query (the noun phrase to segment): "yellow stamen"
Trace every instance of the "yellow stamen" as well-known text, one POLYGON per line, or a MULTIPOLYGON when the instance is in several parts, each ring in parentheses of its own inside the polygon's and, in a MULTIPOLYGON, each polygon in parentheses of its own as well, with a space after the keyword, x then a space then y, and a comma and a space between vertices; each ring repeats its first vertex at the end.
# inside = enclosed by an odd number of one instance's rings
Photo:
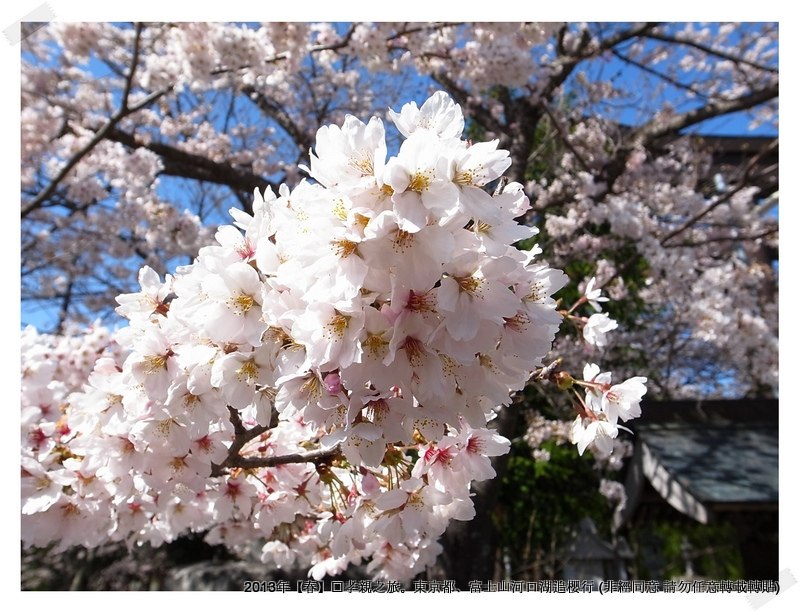
POLYGON ((321 397, 321 382, 316 376, 312 376, 307 380, 303 384, 300 389, 301 396, 302 394, 309 398, 317 398, 321 397))
POLYGON ((146 366, 143 370, 144 374, 148 375, 157 374, 161 370, 165 368, 166 360, 166 356, 160 355, 154 356, 145 356, 144 359, 146 366))
POLYGON ((393 247, 396 253, 405 253, 405 251, 413 245, 414 239, 413 234, 403 230, 399 230, 396 235, 393 243, 393 247))
POLYGON ((364 176, 370 175, 374 174, 374 165, 372 152, 361 150, 360 156, 352 155, 348 158, 348 166, 349 166, 359 172, 364 176))
POLYGON ((337 240, 332 243, 333 244, 336 255, 343 259, 346 258, 352 254, 357 252, 358 243, 345 239, 340 239, 342 240, 337 240))
POLYGON ((326 335, 329 339, 333 336, 338 336, 332 340, 336 343, 343 338, 349 322, 349 318, 340 314, 338 314, 328 322, 325 327, 327 332, 326 335))
POLYGON ((410 365, 415 368, 420 368, 423 364, 422 358, 425 352, 422 342, 415 338, 408 337, 403 346, 410 365))
POLYGON ((240 368, 236 372, 238 376, 238 380, 241 382, 247 382, 247 385, 258 376, 258 367, 253 359, 243 362, 240 368))
POLYGON ((336 217, 343 221, 347 220, 347 210, 344 204, 344 202, 341 198, 336 201, 334 206, 333 213, 336 217))
POLYGON ((537 282, 532 285, 529 293, 525 299, 535 302, 543 301, 547 294, 543 291, 543 285, 541 282, 537 282))
POLYGON ((463 277, 457 277, 453 276, 454 280, 456 281, 458 285, 461 290, 474 295, 482 283, 482 279, 477 278, 473 276, 463 277))
POLYGON ((242 294, 237 291, 236 290, 229 301, 229 308, 232 307, 237 315, 241 315, 248 312, 255 302, 254 298, 248 295, 242 294))
POLYGON ((389 343, 376 334, 368 334, 367 338, 361 345, 368 348, 373 357, 377 357, 382 351, 382 348, 386 346, 389 343))
POLYGON ((431 181, 431 176, 427 175, 421 171, 418 171, 412 178, 410 183, 408 189, 417 193, 421 193, 426 190, 429 186, 431 181))

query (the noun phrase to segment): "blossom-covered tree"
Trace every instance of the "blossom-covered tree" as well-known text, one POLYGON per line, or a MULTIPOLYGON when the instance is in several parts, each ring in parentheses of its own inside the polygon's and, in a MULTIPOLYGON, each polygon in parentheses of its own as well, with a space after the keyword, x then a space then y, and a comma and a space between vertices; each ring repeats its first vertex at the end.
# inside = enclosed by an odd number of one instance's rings
MULTIPOLYGON (((450 550, 483 550, 502 460, 521 405, 509 400, 527 384, 563 393, 576 408, 567 438, 602 455, 614 449, 620 422, 636 416, 642 393, 664 398, 772 392, 777 386, 777 219, 767 214, 777 198, 777 140, 725 169, 692 133, 716 118, 747 112, 753 123, 777 127, 777 25, 386 23, 382 24, 52 23, 22 41, 22 318, 40 308, 54 315, 50 329, 23 332, 23 533, 29 543, 97 544, 102 538, 167 541, 186 529, 208 529, 210 539, 234 546, 258 534, 266 539, 265 557, 306 559, 316 577, 364 560, 381 576, 408 577, 433 562, 449 519, 456 519, 443 541, 450 550), (114 308, 130 325, 111 335, 114 308)), ((453 555, 449 569, 459 580, 494 563, 490 553, 469 555, 469 571, 453 555)))

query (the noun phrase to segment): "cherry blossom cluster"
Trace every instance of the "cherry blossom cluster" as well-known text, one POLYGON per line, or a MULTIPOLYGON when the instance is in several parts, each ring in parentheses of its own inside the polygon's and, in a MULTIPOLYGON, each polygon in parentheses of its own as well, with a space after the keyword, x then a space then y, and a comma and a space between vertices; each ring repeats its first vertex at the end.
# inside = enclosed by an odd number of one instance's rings
MULTIPOLYGON (((562 389, 570 391, 574 394, 573 406, 578 414, 572 422, 548 419, 536 410, 526 412, 527 428, 523 438, 530 448, 533 459, 538 462, 550 462, 551 455, 545 444, 552 440, 557 446, 570 442, 576 445, 580 454, 590 447, 594 461, 594 470, 601 475, 598 490, 620 512, 627 502, 622 484, 603 475, 622 469, 625 459, 633 455, 633 445, 630 440, 619 436, 619 430, 631 431, 619 424, 641 415, 640 403, 647 390, 645 377, 634 377, 616 385, 611 385, 612 375, 609 371, 601 374, 597 364, 584 365, 582 380, 574 378, 562 368, 564 358, 559 358, 548 366, 537 371, 535 378, 547 379, 562 389), (584 396, 576 390, 584 387, 584 396)), ((596 285, 597 277, 591 277, 585 284, 583 293, 569 309, 558 310, 563 316, 581 330, 585 353, 603 352, 608 341, 607 332, 617 328, 617 323, 605 313, 596 312, 587 317, 575 314, 584 304, 596 311, 602 311, 601 303, 610 301, 596 285), (601 325, 595 324, 599 317, 605 322, 601 325)))
POLYGON ((646 377, 634 377, 616 385, 611 385, 612 375, 609 371, 601 373, 597 364, 587 364, 584 369, 582 381, 570 381, 585 388, 585 400, 581 401, 578 415, 573 424, 570 435, 571 441, 576 444, 581 455, 589 444, 593 443, 596 450, 601 454, 610 455, 614 447, 613 439, 617 437, 620 429, 627 429, 618 424, 620 420, 624 422, 641 415, 640 402, 646 391, 646 377))
POLYGON ((61 435, 68 432, 62 409, 68 402, 67 398, 71 393, 81 390, 92 372, 98 359, 108 359, 120 365, 124 362, 126 352, 113 340, 111 331, 101 325, 94 325, 83 332, 58 336, 38 333, 31 325, 21 333, 21 429, 23 454, 45 458, 53 452, 61 435))
MULTIPOLYGON (((666 365, 673 351, 649 349, 668 345, 680 337, 680 352, 686 357, 714 350, 716 363, 730 371, 738 371, 743 363, 753 363, 749 374, 738 375, 734 384, 757 378, 764 387, 778 388, 778 323, 776 303, 770 300, 768 288, 769 268, 761 261, 760 250, 777 245, 777 219, 765 216, 753 189, 728 189, 711 197, 696 190, 699 168, 712 162, 697 153, 689 138, 672 144, 672 158, 648 159, 641 150, 632 152, 617 193, 606 196, 602 206, 597 205, 605 186, 579 170, 576 155, 589 159, 599 156, 597 142, 605 139, 609 126, 589 121, 569 137, 574 152, 564 155, 553 179, 526 186, 536 208, 548 208, 551 202, 571 201, 564 215, 548 215, 544 226, 552 242, 556 262, 580 253, 585 260, 597 263, 596 283, 602 284, 615 301, 638 296, 647 306, 648 312, 664 320, 656 326, 643 316, 640 326, 627 326, 611 337, 602 333, 616 328, 615 321, 603 312, 592 313, 583 330, 584 337, 595 350, 612 352, 616 345, 635 351, 653 367, 677 373, 666 365), (613 262, 608 254, 631 248, 649 265, 645 283, 636 288, 621 280, 619 272, 625 262, 613 262), (748 234, 764 237, 733 250, 734 225, 746 229, 748 234), (677 233, 685 221, 702 214, 702 223, 677 233), (607 227, 609 232, 598 233, 596 227, 607 227), (736 329, 736 341, 730 333, 736 329)), ((712 382, 694 362, 677 375, 659 381, 655 392, 688 399, 709 394, 712 382)), ((556 341, 555 350, 569 369, 579 369, 587 351, 565 337, 556 341)))
MULTIPOLYGON (((365 560, 375 576, 407 580, 432 562, 440 550, 437 540, 451 520, 472 518, 471 482, 494 477, 490 458, 507 452, 510 444, 486 425, 540 367, 562 319, 551 295, 566 283, 566 275, 534 260, 538 250, 520 251, 511 245, 537 232, 514 221, 529 207, 520 184, 499 182, 511 159, 495 142, 471 143, 461 139, 464 121, 459 105, 439 92, 418 108, 413 102, 388 115, 404 138, 397 155, 388 159, 383 123, 375 117, 366 124, 353 117, 319 130, 306 181, 291 189, 255 194, 252 215, 232 209, 234 224, 218 229, 215 245, 202 248, 195 262, 162 279, 148 266, 139 271, 140 292, 120 296, 118 311, 130 324, 114 334, 114 343, 129 351, 125 361, 100 353, 84 389, 62 398, 58 432, 46 445, 23 445, 23 539, 27 544, 94 545, 105 539, 157 543, 171 540, 187 529, 209 531, 208 540, 236 547, 264 538, 263 556, 282 564, 299 561, 312 565, 311 576, 334 574, 365 560)), ((619 406, 620 388, 611 386, 592 406, 619 406)), ((632 405, 614 414, 634 417, 632 405)), ((600 389, 605 379, 597 378, 592 389, 600 389)))
MULTIPOLYGON (((113 338, 112 332, 107 328, 97 324, 81 332, 74 330, 59 336, 39 333, 30 325, 21 333, 21 435, 22 503, 23 523, 30 531, 28 536, 31 543, 42 545, 59 537, 58 522, 52 519, 28 521, 41 513, 47 513, 53 504, 63 500, 65 513, 69 499, 63 492, 75 487, 80 475, 73 467, 73 457, 69 449, 69 442, 79 434, 90 435, 90 431, 75 431, 67 413, 70 394, 82 390, 87 381, 97 378, 93 371, 97 363, 123 365, 127 352, 113 338), (46 528, 39 536, 33 532, 40 528, 46 528)), ((93 545, 101 543, 90 530, 85 533, 68 536, 93 545)))
MULTIPOLYGON (((408 573, 436 556, 435 538, 446 521, 469 512, 464 473, 450 481, 450 502, 432 493, 444 465, 465 466, 466 431, 487 436, 482 424, 544 350, 550 336, 541 326, 517 362, 506 358, 521 319, 507 316, 512 300, 498 288, 540 268, 538 248, 520 260, 506 246, 532 234, 509 219, 529 206, 515 183, 488 198, 469 188, 467 153, 479 156, 489 174, 472 182, 485 191, 512 156, 506 175, 522 184, 531 204, 523 223, 539 226, 549 266, 568 270, 585 299, 529 314, 565 322, 533 380, 561 383, 580 414, 574 422, 533 421, 526 436, 538 460, 547 460, 543 437, 577 442, 601 470, 616 468, 629 449, 622 417, 635 414, 646 372, 649 396, 687 398, 777 392, 777 217, 765 213, 778 202, 761 173, 769 157, 761 150, 714 177, 708 145, 689 135, 706 131, 697 118, 724 116, 737 107, 777 134, 777 24, 295 23, 53 23, 22 40, 21 98, 23 319, 30 303, 49 308, 63 337, 23 333, 23 525, 26 543, 93 544, 103 539, 162 542, 188 529, 209 531, 209 539, 228 544, 266 539, 265 556, 315 565, 316 574, 370 559, 373 571, 408 573), (360 123, 344 113, 367 118, 401 95, 410 98, 436 83, 458 99, 476 140, 500 140, 467 147, 450 128, 423 143, 414 108, 393 114, 406 139, 402 154, 387 161, 381 122, 360 123), (135 272, 144 264, 140 291, 121 301, 132 330, 116 335, 96 325, 85 335, 64 328, 110 315, 120 292, 135 291, 135 272), (411 478, 419 478, 426 525, 387 496, 411 478), (211 243, 225 209, 233 205, 246 209, 192 268, 164 277, 211 243), (635 91, 602 68, 612 54, 644 79, 635 91), (394 531, 392 556, 378 545, 390 512, 402 514, 403 545, 394 531), (498 309, 479 308, 465 275, 474 266, 498 309), (636 124, 620 130, 618 108, 639 107, 636 124), (607 394, 621 384, 626 405, 621 412, 607 394), (320 125, 336 123, 320 132, 313 160, 306 157, 320 125), (627 307, 601 310, 605 295, 627 307), (314 180, 299 185, 303 161, 314 180), (648 98, 666 85, 673 95, 648 98), (501 344, 487 348, 494 329, 501 344), (329 197, 343 200, 331 214, 329 197), (464 399, 478 387, 483 399, 464 399), (428 337, 418 355, 414 341, 428 337)), ((607 483, 600 492, 621 501, 607 483)))
MULTIPOLYGON (((620 419, 624 422, 641 415, 640 403, 647 390, 645 385, 647 378, 640 376, 632 377, 619 384, 611 385, 612 372, 600 373, 599 366, 593 363, 584 365, 582 379, 573 378, 563 367, 563 358, 559 358, 548 366, 537 371, 535 378, 539 380, 549 380, 564 390, 572 390, 577 401, 574 405, 578 414, 572 424, 549 420, 534 412, 528 415, 528 428, 524 437, 537 461, 549 461, 549 452, 541 447, 544 442, 554 438, 558 445, 568 440, 577 445, 580 455, 591 445, 599 469, 612 462, 616 464, 628 454, 625 441, 616 439, 620 429, 630 431, 617 423, 620 419), (584 387, 585 395, 578 393, 576 387, 584 387)), ((617 322, 602 312, 596 312, 587 317, 574 314, 584 304, 596 311, 602 311, 601 303, 610 301, 596 285, 596 277, 591 277, 585 285, 583 293, 570 308, 557 311, 581 331, 585 353, 593 354, 598 349, 602 352, 608 342, 608 332, 617 328, 617 322)))
MULTIPOLYGON (((590 343, 624 367, 633 353, 640 364, 645 356, 657 394, 686 398, 709 394, 710 381, 701 363, 711 355, 722 384, 714 393, 736 396, 753 388, 777 388, 777 301, 769 288, 775 281, 768 254, 777 249, 777 219, 764 213, 759 190, 729 172, 728 181, 714 179, 717 195, 708 194, 710 154, 690 137, 673 140, 667 135, 705 130, 678 110, 685 105, 679 95, 663 108, 640 95, 659 86, 630 91, 597 69, 611 53, 651 74, 662 72, 668 82, 685 82, 691 99, 724 100, 706 109, 715 116, 728 104, 777 87, 777 24, 744 27, 740 24, 342 23, 235 24, 187 22, 132 24, 54 22, 25 38, 21 82, 23 296, 26 301, 64 308, 63 319, 86 322, 109 314, 114 296, 135 286, 134 270, 146 263, 161 275, 211 241, 209 228, 233 202, 246 207, 251 185, 272 181, 298 184, 298 168, 320 124, 343 122, 345 113, 367 117, 429 74, 462 101, 464 112, 486 139, 497 138, 517 161, 508 173, 523 183, 535 144, 530 131, 547 114, 548 142, 559 141, 559 159, 524 188, 531 201, 530 222, 547 230, 548 260, 557 268, 577 259, 597 263, 596 275, 614 300, 635 300, 643 315, 633 326, 624 321, 614 341, 602 334, 612 323, 600 312, 585 329, 590 343), (641 122, 632 128, 642 136, 627 143, 612 110, 639 104, 641 122), (626 263, 616 258, 634 249, 647 282, 633 285, 620 279, 626 263), (679 368, 669 360, 679 341, 685 361, 679 368), (489 87, 511 88, 513 96, 483 95, 489 87), (187 197, 174 200, 176 179, 187 197), (614 345, 627 348, 624 356, 613 354, 614 345), (226 115, 225 128, 213 118, 226 115), (184 179, 197 183, 188 191, 184 179)), ((584 348, 565 337, 555 348, 572 372, 582 369, 584 348)), ((749 108, 756 123, 772 123, 777 133, 777 90, 773 99, 749 108)))

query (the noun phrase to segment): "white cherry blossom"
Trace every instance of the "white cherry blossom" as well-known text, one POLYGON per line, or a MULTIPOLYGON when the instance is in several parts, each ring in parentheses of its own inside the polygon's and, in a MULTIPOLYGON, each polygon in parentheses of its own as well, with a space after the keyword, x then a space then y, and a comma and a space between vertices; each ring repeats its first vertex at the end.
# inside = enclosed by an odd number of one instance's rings
MULTIPOLYGON (((208 530, 207 541, 234 547, 263 537, 262 556, 282 563, 302 559, 316 579, 367 560, 377 575, 406 579, 431 564, 442 547, 437 542, 451 520, 473 519, 472 483, 496 476, 490 458, 509 452, 510 442, 485 426, 541 365, 562 319, 552 294, 567 282, 563 274, 542 263, 530 263, 540 251, 516 252, 511 242, 536 233, 513 220, 530 205, 519 183, 492 195, 483 189, 509 167, 509 155, 495 142, 468 144, 460 139, 465 120, 458 105, 439 92, 419 109, 414 104, 392 115, 405 139, 397 155, 387 160, 382 122, 345 118, 344 125, 321 130, 309 172, 315 181, 254 193, 252 212, 232 211, 233 223, 216 230, 216 244, 201 248, 195 261, 162 280, 151 267, 142 268, 139 291, 120 296, 118 310, 130 323, 113 334, 93 331, 94 351, 79 361, 83 373, 52 386, 46 381, 59 371, 47 362, 50 349, 28 330, 23 362, 23 538, 28 544, 95 545, 108 538, 157 543, 173 540, 185 530, 208 530), (63 423, 49 406, 64 404, 67 419, 63 423), (51 460, 55 452, 69 455, 62 463, 51 460), (88 535, 86 525, 100 526, 88 535)), ((601 449, 616 432, 611 421, 635 417, 645 380, 633 379, 616 386, 592 368, 587 370, 595 415, 573 433, 581 453, 592 442, 601 449)))

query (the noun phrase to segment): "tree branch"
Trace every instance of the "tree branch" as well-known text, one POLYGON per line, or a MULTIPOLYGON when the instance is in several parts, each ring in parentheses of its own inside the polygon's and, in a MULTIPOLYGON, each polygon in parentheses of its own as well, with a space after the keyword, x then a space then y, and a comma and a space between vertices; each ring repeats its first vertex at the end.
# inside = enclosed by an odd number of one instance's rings
POLYGON ((315 463, 324 459, 338 455, 340 451, 339 445, 329 449, 318 449, 302 453, 265 457, 241 457, 240 452, 246 444, 278 426, 278 415, 274 407, 269 425, 260 425, 247 429, 242 422, 239 411, 228 405, 229 419, 233 426, 235 438, 224 461, 220 464, 212 464, 212 471, 211 476, 217 477, 226 474, 228 469, 236 468, 249 469, 268 467, 293 463, 304 463, 311 462, 315 463))
POLYGON ((262 93, 258 91, 251 85, 242 85, 240 91, 258 107, 265 115, 274 119, 287 133, 294 142, 302 155, 307 155, 311 149, 312 143, 310 136, 299 129, 294 121, 285 110, 272 100, 262 93))
POLYGON ((275 189, 276 185, 262 177, 232 165, 216 162, 200 155, 184 151, 172 145, 152 141, 148 142, 143 142, 136 139, 135 135, 113 128, 107 132, 106 136, 109 140, 120 143, 131 149, 144 148, 160 156, 163 166, 162 174, 197 180, 227 186, 234 190, 243 191, 251 194, 257 186, 261 191, 268 187, 275 189))
POLYGON ((587 163, 582 156, 571 144, 567 136, 562 129, 558 121, 543 99, 538 106, 547 114, 551 121, 553 126, 557 133, 561 142, 568 148, 585 172, 591 172, 591 171, 587 163))
POLYGON ((751 159, 742 171, 740 176, 735 185, 720 197, 713 201, 701 211, 687 220, 680 226, 661 239, 660 242, 663 246, 672 238, 684 232, 717 207, 731 199, 735 194, 743 189, 748 185, 752 170, 756 167, 759 161, 773 150, 778 147, 778 140, 776 139, 751 159))
POLYGON ((711 55, 737 63, 747 65, 753 68, 778 75, 778 68, 772 67, 754 62, 742 57, 731 54, 725 51, 719 50, 682 37, 675 37, 664 34, 660 32, 652 31, 645 34, 645 37, 671 44, 677 44, 692 47, 711 55))
POLYGON ((634 131, 631 141, 632 146, 642 145, 668 134, 675 133, 711 118, 749 109, 778 97, 778 84, 776 83, 731 100, 720 99, 711 101, 702 107, 678 114, 669 119, 654 119, 634 131))
POLYGON ((616 50, 610 52, 619 60, 672 85, 677 88, 687 91, 696 96, 707 99, 707 95, 698 89, 687 84, 679 82, 678 80, 656 70, 629 57, 623 55, 616 50))
POLYGON ((444 71, 433 74, 431 74, 431 78, 437 83, 443 87, 460 106, 468 111, 468 115, 476 120, 484 128, 499 135, 504 133, 506 130, 505 126, 491 115, 488 109, 478 102, 462 88, 444 71))
MULTIPOLYGON (((309 55, 315 53, 328 50, 334 51, 346 47, 349 43, 355 30, 357 23, 352 23, 339 41, 325 45, 314 45, 308 48, 307 52, 309 55)), ((209 74, 216 75, 251 68, 251 65, 245 64, 235 68, 223 66, 218 67, 211 70, 209 74)), ((285 60, 290 57, 290 52, 286 51, 277 54, 264 60, 264 64, 270 64, 285 60)))
POLYGON ((139 48, 139 42, 142 28, 142 24, 137 24, 130 71, 127 77, 120 107, 83 147, 66 163, 46 187, 30 202, 21 208, 21 218, 24 218, 33 211, 41 207, 71 170, 105 138, 123 118, 147 106, 170 91, 172 86, 167 86, 152 93, 136 104, 129 106, 129 99, 132 87, 133 77, 138 60, 139 48))
POLYGON ((329 449, 322 448, 302 453, 297 453, 286 455, 267 457, 238 457, 234 462, 223 464, 223 467, 235 467, 245 469, 251 469, 272 467, 294 463, 317 463, 323 460, 339 456, 340 450, 338 445, 329 449))

